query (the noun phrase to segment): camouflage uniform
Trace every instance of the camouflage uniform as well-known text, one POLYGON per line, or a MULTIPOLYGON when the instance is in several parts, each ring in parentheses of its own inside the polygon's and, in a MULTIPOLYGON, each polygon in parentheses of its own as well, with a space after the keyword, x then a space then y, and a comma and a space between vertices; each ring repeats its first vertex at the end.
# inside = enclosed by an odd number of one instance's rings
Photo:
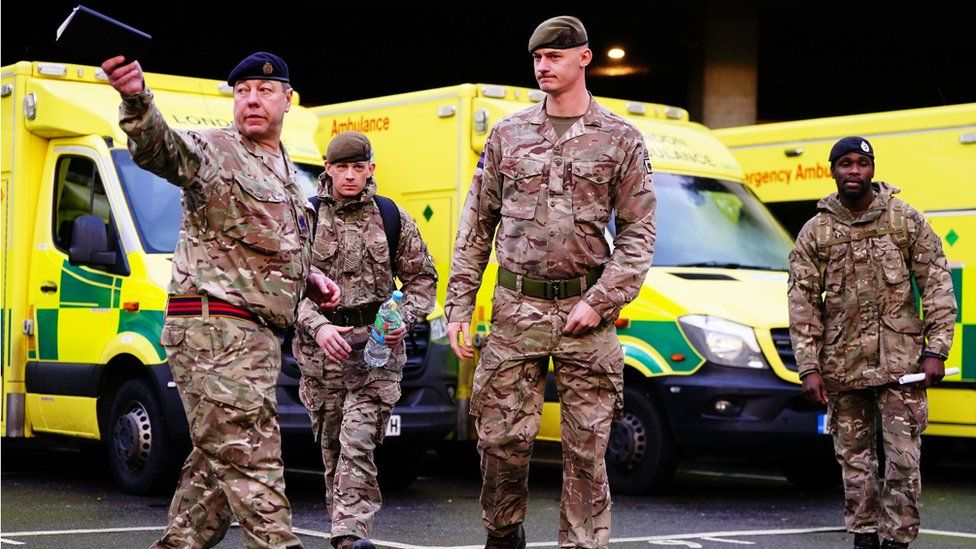
POLYGON ((169 526, 155 547, 210 547, 224 537, 232 512, 239 522, 247 547, 301 547, 291 530, 291 509, 285 494, 275 391, 280 364, 280 347, 276 332, 294 323, 297 304, 310 268, 310 211, 292 174, 293 167, 284 150, 288 178, 276 174, 274 157, 232 127, 196 132, 182 132, 169 129, 148 91, 123 99, 119 123, 129 137, 129 149, 137 164, 182 188, 183 212, 180 236, 173 258, 169 295, 201 294, 220 299, 255 314, 258 322, 207 313, 197 317, 167 317, 161 337, 188 417, 193 448, 185 464, 169 513, 169 526))
MULTIPOLYGON (((332 523, 331 533, 333 540, 344 535, 368 539, 374 517, 382 502, 373 455, 376 445, 382 441, 391 411, 400 396, 400 381, 406 358, 404 344, 393 350, 389 362, 381 368, 370 368, 363 359, 363 350, 369 336, 369 326, 359 326, 344 336, 353 350, 348 360, 342 364, 329 360, 315 342, 315 333, 329 321, 312 301, 305 299, 300 303, 297 336, 292 345, 302 375, 299 394, 311 417, 314 437, 320 441, 325 472, 326 500, 332 523)), ((357 198, 336 200, 332 196, 332 179, 324 172, 320 178, 318 222, 313 247, 313 263, 341 286, 341 302, 337 311, 356 309, 389 299, 394 287, 388 244, 380 212, 373 202, 377 184, 370 177, 364 190, 357 198)), ((397 273, 404 295, 399 311, 408 327, 426 318, 434 306, 437 276, 432 260, 413 220, 406 212, 400 209, 401 237, 396 255, 397 273)))
POLYGON ((501 120, 490 133, 462 213, 446 300, 448 322, 470 322, 496 225, 495 251, 499 267, 535 279, 562 280, 582 277, 605 265, 601 277, 579 297, 544 301, 497 285, 493 297, 492 324, 475 375, 470 411, 476 418, 484 484, 481 497, 484 524, 490 535, 510 536, 525 518, 528 464, 539 423, 550 356, 553 361, 561 406, 564 478, 559 529, 559 546, 606 547, 610 530, 610 494, 604 459, 612 417, 622 411, 623 358, 613 322, 620 310, 636 296, 651 263, 655 234, 655 203, 650 166, 642 136, 633 126, 591 100, 585 114, 559 138, 546 114, 544 102, 501 120), (599 326, 577 337, 562 334, 570 310, 582 298, 603 318, 599 326), (614 210, 618 232, 612 254, 604 232, 614 210))
POLYGON ((829 395, 828 422, 838 460, 843 470, 846 498, 845 519, 848 530, 855 533, 879 532, 881 537, 906 544, 917 536, 919 524, 917 501, 921 487, 918 467, 921 434, 927 424, 927 403, 925 389, 916 385, 898 386, 897 377, 917 371, 923 349, 947 356, 952 342, 956 308, 950 275, 940 240, 920 213, 893 196, 899 190, 884 183, 874 183, 875 197, 867 210, 855 218, 834 193, 818 202, 818 214, 801 229, 792 253, 789 289, 791 335, 801 378, 815 371, 822 375, 829 395), (886 460, 884 485, 879 496, 875 442, 876 409, 880 412, 886 460), (891 212, 902 208, 907 232, 907 251, 898 245, 898 215, 891 212), (918 287, 926 320, 920 321, 911 282, 913 276, 918 287), (836 242, 828 246, 818 246, 817 230, 823 225, 824 236, 836 242), (821 253, 828 259, 821 266, 821 253))

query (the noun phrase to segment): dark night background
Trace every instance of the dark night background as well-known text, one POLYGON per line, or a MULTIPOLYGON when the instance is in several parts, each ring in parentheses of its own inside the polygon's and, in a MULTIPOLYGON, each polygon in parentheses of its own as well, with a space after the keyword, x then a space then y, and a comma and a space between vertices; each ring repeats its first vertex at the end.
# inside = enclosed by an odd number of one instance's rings
MULTIPOLYGON (((321 2, 111 2, 88 0, 85 4, 153 35, 153 47, 141 64, 148 71, 223 79, 234 64, 250 52, 269 49, 289 62, 293 84, 307 106, 470 82, 482 82, 534 86, 530 57, 524 47, 531 32, 544 18, 569 12, 585 22, 598 63, 611 45, 623 45, 629 61, 650 69, 640 76, 587 78, 593 94, 686 106, 697 120, 690 90, 701 68, 703 26, 710 8, 748 10, 758 21, 758 120, 772 121, 961 103, 976 101, 976 3, 959 1, 912 3, 853 1, 804 2, 669 0, 630 4, 599 2, 534 7, 530 4, 486 3, 410 9, 363 2, 338 5, 321 2)), ((54 46, 55 30, 78 1, 5 2, 0 12, 3 65, 23 60, 72 61, 54 46)))

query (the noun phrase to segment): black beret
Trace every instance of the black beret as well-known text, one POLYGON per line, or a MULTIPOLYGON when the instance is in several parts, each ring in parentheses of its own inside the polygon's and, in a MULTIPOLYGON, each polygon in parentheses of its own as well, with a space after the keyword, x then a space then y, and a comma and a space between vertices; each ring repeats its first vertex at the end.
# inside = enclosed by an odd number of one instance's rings
POLYGON ((286 63, 279 56, 266 52, 257 52, 242 60, 230 73, 226 82, 233 87, 238 81, 251 79, 274 80, 284 82, 289 82, 289 71, 286 63))
POLYGON ((558 16, 545 21, 538 26, 529 39, 528 48, 530 53, 541 48, 566 49, 584 45, 588 43, 587 33, 582 23, 578 18, 570 16, 558 16))
POLYGON ((353 131, 347 131, 341 133, 331 140, 328 146, 325 160, 331 164, 339 162, 365 162, 370 160, 372 156, 371 143, 365 134, 353 131))
POLYGON ((855 152, 862 155, 874 159, 874 153, 873 148, 867 140, 861 137, 855 136, 841 138, 832 148, 829 157, 829 162, 832 164, 842 157, 851 152, 855 152))

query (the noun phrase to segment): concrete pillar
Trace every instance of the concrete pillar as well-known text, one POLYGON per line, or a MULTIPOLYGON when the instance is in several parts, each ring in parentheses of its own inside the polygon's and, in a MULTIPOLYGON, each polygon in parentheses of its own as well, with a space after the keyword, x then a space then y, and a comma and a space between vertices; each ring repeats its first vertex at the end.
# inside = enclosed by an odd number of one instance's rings
POLYGON ((690 93, 692 117, 712 128, 719 128, 755 124, 757 119, 758 59, 758 2, 754 0, 742 0, 734 2, 725 2, 717 0, 706 0, 700 29, 701 35, 700 50, 692 65, 696 77, 692 81, 690 93))

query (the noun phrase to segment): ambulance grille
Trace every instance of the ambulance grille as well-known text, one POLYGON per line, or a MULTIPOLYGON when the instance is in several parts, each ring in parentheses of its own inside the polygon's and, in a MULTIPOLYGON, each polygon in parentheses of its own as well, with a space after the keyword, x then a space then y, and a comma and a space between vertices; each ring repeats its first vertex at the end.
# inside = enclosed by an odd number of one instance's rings
POLYGON ((775 328, 770 331, 776 349, 779 356, 786 368, 794 372, 798 370, 789 332, 789 328, 775 328))

